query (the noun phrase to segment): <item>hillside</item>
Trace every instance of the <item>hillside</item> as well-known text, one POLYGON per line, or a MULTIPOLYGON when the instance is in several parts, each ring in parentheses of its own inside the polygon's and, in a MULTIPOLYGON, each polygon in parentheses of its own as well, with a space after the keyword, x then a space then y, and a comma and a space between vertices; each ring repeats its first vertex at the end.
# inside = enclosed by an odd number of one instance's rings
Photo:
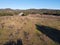
POLYGON ((8 16, 17 15, 22 12, 25 14, 23 15, 34 14, 41 14, 44 15, 42 14, 51 15, 60 16, 60 10, 54 9, 55 10, 51 9, 26 9, 26 10, 14 9, 7 8, 5 9, 0 9, 0 16, 8 16))
POLYGON ((43 16, 41 17, 42 16, 38 17, 34 16, 36 17, 32 16, 4 16, 0 17, 0 45, 60 45, 60 17, 58 16, 43 16), (53 19, 53 17, 54 17, 54 18, 53 19))

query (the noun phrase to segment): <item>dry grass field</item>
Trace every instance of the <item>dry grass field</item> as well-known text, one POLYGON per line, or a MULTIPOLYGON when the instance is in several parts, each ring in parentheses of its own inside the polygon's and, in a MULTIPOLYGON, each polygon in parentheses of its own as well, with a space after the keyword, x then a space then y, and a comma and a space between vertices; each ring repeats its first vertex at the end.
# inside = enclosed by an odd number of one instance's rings
POLYGON ((49 16, 45 15, 41 16, 37 16, 33 15, 35 16, 4 16, 0 17, 0 45, 60 45, 60 17, 58 16, 49 16))

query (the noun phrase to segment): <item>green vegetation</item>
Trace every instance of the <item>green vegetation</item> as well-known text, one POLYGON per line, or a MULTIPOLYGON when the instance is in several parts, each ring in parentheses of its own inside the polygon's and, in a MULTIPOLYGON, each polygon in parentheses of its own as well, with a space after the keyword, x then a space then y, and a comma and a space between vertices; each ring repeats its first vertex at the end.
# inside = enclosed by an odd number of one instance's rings
POLYGON ((0 16, 8 16, 17 15, 21 12, 24 12, 24 15, 33 14, 42 14, 51 15, 60 16, 60 10, 47 9, 33 9, 21 10, 17 9, 15 10, 7 8, 8 9, 0 9, 0 16))

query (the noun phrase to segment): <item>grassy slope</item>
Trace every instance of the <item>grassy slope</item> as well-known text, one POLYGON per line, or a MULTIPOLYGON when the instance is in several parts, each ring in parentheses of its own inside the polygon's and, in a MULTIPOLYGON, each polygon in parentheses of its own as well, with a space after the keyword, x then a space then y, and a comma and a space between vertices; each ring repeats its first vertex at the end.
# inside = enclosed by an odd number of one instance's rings
POLYGON ((54 41, 41 32, 37 30, 35 24, 43 25, 55 28, 60 29, 60 21, 57 20, 59 19, 48 19, 35 17, 23 16, 25 17, 19 16, 8 16, 4 17, 0 17, 0 45, 2 45, 10 40, 12 40, 16 41, 18 39, 22 39, 23 44, 26 45, 57 45, 57 42, 54 41))

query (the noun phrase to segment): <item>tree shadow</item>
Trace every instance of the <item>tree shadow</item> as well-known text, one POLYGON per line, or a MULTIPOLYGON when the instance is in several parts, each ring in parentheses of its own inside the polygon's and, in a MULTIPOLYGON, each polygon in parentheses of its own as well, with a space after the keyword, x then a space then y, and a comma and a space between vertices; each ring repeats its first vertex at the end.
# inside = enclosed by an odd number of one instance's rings
POLYGON ((60 30, 53 28, 47 26, 41 25, 37 25, 36 23, 36 27, 38 30, 46 35, 54 41, 60 44, 60 30))
POLYGON ((23 45, 22 40, 20 39, 18 39, 17 42, 13 41, 9 41, 4 44, 5 45, 23 45))

